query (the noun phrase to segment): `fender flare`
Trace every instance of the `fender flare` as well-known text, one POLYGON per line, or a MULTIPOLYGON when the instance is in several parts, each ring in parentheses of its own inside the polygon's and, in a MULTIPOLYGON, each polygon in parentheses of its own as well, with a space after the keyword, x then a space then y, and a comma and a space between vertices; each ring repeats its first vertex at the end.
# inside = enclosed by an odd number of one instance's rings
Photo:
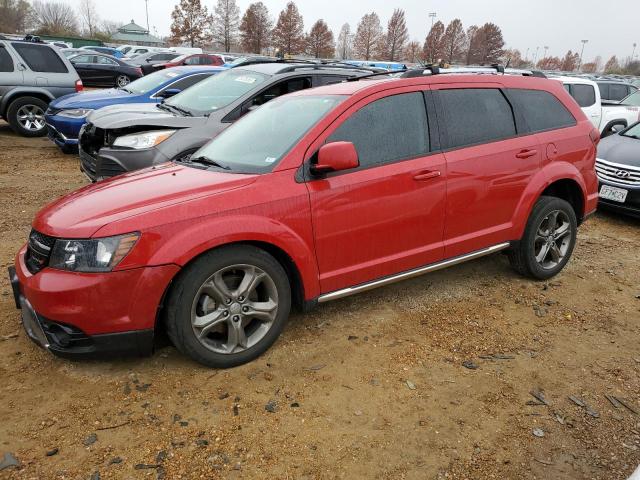
POLYGON ((512 221, 516 227, 514 232, 515 236, 514 240, 520 239, 524 233, 529 216, 535 204, 545 190, 552 184, 561 180, 570 180, 575 182, 581 190, 583 202, 583 211, 586 211, 587 189, 583 178, 577 168, 573 164, 566 162, 552 162, 537 172, 530 181, 527 188, 522 195, 519 203, 515 211, 512 221))
POLYGON ((13 100, 17 97, 40 95, 47 97, 51 102, 55 97, 47 90, 43 88, 35 87, 18 87, 11 90, 1 98, 0 103, 0 112, 4 117, 9 106, 13 100))
POLYGON ((285 225, 268 218, 252 215, 237 215, 232 217, 215 217, 188 227, 176 233, 154 253, 148 261, 147 265, 177 264, 182 268, 202 254, 215 248, 238 243, 260 243, 267 244, 278 249, 286 254, 297 271, 305 300, 316 298, 320 293, 319 276, 313 246, 309 244, 294 231, 285 225), (175 252, 181 252, 177 258, 175 252), (208 239, 203 243, 202 238, 208 239), (219 233, 215 236, 212 232, 219 233), (248 231, 247 226, 252 227, 248 231))
POLYGON ((625 128, 629 125, 628 124, 627 120, 623 118, 618 118, 620 119, 615 119, 608 122, 604 128, 602 129, 601 133, 605 133, 608 129, 614 125, 618 124, 622 124, 625 128))

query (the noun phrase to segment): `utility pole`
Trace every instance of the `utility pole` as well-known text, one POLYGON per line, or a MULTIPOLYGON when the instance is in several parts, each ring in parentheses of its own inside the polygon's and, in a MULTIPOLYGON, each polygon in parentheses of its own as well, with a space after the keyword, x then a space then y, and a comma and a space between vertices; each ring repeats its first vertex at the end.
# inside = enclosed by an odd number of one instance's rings
POLYGON ((147 32, 151 31, 149 29, 149 23, 148 6, 148 0, 145 0, 146 15, 147 31, 147 32))
POLYGON ((581 71, 581 69, 583 61, 583 55, 585 46, 588 41, 587 39, 583 39, 582 41, 581 39, 582 44, 582 48, 581 51, 579 64, 578 71, 581 71))
POLYGON ((540 47, 539 46, 535 48, 537 49, 536 50, 534 55, 533 64, 534 69, 535 67, 537 62, 538 52, 540 47))
POLYGON ((635 52, 637 45, 636 43, 633 43, 633 49, 631 57, 631 62, 635 61, 634 60, 635 54, 635 52))
POLYGON ((544 58, 547 58, 547 52, 549 48, 548 46, 544 46, 543 49, 544 47, 544 58))

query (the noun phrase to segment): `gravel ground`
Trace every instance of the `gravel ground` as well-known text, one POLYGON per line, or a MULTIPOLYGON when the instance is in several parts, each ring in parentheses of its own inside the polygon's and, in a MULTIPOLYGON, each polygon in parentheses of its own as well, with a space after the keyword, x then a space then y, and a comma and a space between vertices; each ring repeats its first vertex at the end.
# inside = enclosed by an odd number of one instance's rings
MULTIPOLYGON (((264 356, 248 365, 225 371, 208 370, 184 358, 172 346, 160 346, 151 358, 102 362, 72 362, 58 359, 32 345, 22 330, 5 274, 0 279, 0 456, 9 452, 20 464, 0 470, 0 479, 194 479, 229 478, 328 479, 332 478, 483 479, 493 478, 626 479, 640 461, 640 221, 600 212, 581 227, 574 257, 562 274, 545 284, 520 278, 510 270, 505 255, 497 255, 323 306, 309 314, 293 316, 282 338, 264 356), (610 403, 604 395, 616 396, 637 412, 610 403)), ((6 268, 27 236, 34 213, 50 200, 84 184, 76 157, 63 155, 45 139, 20 139, 0 122, 0 263, 6 268)))

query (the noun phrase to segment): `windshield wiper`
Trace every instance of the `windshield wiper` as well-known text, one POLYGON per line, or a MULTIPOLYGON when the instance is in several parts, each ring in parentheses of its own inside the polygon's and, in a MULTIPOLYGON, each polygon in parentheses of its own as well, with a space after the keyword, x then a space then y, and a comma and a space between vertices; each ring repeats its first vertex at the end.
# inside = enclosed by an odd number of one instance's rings
POLYGON ((198 163, 205 165, 217 167, 221 168, 225 170, 231 170, 231 167, 227 166, 228 165, 223 165, 212 159, 208 157, 204 156, 199 156, 197 157, 192 157, 185 161, 187 162, 198 163))
POLYGON ((133 92, 125 87, 119 87, 120 90, 127 92, 127 93, 132 94, 133 92))
POLYGON ((176 106, 171 104, 165 103, 164 101, 159 104, 156 104, 158 108, 169 112, 176 111, 181 114, 185 116, 193 116, 193 114, 189 111, 176 106))

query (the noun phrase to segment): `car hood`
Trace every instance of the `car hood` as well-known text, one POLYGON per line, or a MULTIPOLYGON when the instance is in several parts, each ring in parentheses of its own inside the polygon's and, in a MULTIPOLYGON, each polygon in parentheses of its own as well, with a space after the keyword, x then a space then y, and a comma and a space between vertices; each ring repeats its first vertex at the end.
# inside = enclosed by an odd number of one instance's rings
POLYGON ((203 197, 246 186, 254 182, 257 176, 251 175, 206 171, 173 163, 167 163, 162 165, 133 172, 90 185, 59 198, 42 209, 36 216, 33 222, 33 228, 47 235, 59 238, 89 238, 105 225, 133 216, 203 197))
POLYGON ((124 101, 133 101, 142 97, 129 93, 123 90, 115 89, 104 90, 82 93, 69 94, 54 100, 49 105, 55 109, 86 108, 95 109, 120 103, 124 101))
POLYGON ((598 158, 611 162, 640 168, 640 140, 622 135, 611 135, 601 140, 598 146, 598 158))
POLYGON ((142 103, 126 104, 109 106, 94 112, 88 117, 87 121, 102 129, 115 129, 134 126, 138 125, 168 127, 186 128, 200 125, 206 122, 206 117, 190 117, 172 113, 158 108, 158 104, 142 103))

